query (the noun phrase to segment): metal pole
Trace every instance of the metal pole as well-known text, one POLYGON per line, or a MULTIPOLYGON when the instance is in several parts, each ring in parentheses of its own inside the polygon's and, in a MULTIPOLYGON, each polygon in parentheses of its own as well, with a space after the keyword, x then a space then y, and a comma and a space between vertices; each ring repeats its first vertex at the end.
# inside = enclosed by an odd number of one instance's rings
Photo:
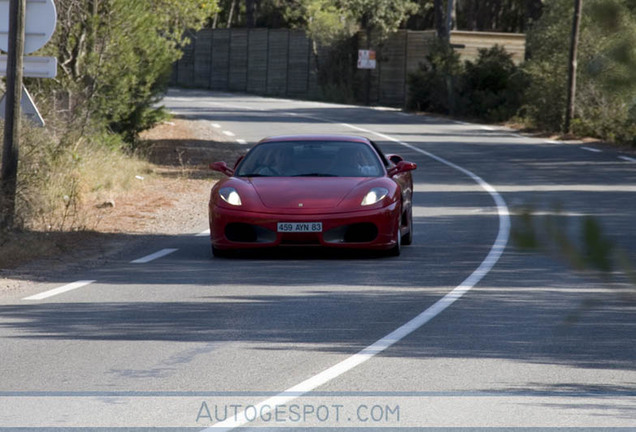
POLYGON ((19 150, 20 118, 21 113, 20 104, 22 95, 23 61, 25 29, 26 0, 10 0, 9 11, 9 30, 7 68, 7 83, 3 156, 2 160, 0 205, 2 212, 0 216, 0 229, 10 229, 14 226, 19 150))
POLYGON ((574 0, 574 14, 571 41, 568 77, 568 88, 566 113, 564 127, 564 131, 566 134, 571 132, 571 121, 573 117, 576 93, 577 56, 581 17, 582 4, 582 0, 574 0))

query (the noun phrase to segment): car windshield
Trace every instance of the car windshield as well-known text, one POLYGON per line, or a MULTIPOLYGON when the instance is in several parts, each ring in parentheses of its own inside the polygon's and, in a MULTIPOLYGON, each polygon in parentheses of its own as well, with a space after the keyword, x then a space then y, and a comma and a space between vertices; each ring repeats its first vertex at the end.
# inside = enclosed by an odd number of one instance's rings
POLYGON ((241 177, 374 177, 383 175, 383 166, 380 159, 371 146, 360 142, 338 141, 296 141, 268 142, 260 144, 252 148, 237 168, 235 175, 241 177))

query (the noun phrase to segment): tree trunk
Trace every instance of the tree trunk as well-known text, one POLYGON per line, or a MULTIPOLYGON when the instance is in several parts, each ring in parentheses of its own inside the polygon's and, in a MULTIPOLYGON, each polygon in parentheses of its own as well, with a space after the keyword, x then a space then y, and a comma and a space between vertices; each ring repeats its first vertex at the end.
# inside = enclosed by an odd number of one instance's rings
POLYGON ((245 0, 246 14, 246 27, 249 28, 254 28, 255 26, 255 8, 256 0, 245 0))
POLYGON ((232 0, 231 3, 231 5, 228 16, 227 27, 228 29, 231 28, 232 21, 235 7, 236 3, 236 0, 232 0))
POLYGON ((576 93, 577 54, 581 18, 582 0, 574 0, 574 13, 572 30, 568 77, 568 87, 567 104, 564 128, 566 134, 571 132, 571 121, 573 117, 576 93))

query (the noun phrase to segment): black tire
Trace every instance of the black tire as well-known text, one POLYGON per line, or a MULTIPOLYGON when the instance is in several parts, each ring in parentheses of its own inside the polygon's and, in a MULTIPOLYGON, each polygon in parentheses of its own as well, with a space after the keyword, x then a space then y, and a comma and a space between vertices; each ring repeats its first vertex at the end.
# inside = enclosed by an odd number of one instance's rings
POLYGON ((402 237, 400 233, 400 228, 398 225, 398 229, 396 234, 396 238, 397 242, 395 246, 389 250, 387 255, 392 257, 396 257, 401 255, 401 249, 402 237))
POLYGON ((407 225, 409 229, 408 233, 402 236, 401 243, 402 241, 402 245, 411 245, 413 241, 413 222, 412 207, 410 207, 407 213, 407 225))

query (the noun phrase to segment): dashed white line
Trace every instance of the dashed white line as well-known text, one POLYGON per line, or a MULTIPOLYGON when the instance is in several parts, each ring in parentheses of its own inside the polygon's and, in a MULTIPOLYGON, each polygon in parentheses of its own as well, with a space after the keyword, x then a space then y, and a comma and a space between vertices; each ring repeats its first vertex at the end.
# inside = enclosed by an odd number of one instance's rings
POLYGON ((594 148, 583 146, 582 145, 581 149, 584 150, 591 152, 598 153, 602 153, 602 150, 594 148))
POLYGON ((632 158, 627 156, 618 156, 618 158, 629 162, 636 162, 636 158, 632 158))
POLYGON ((217 129, 222 127, 221 126, 221 125, 216 123, 212 123, 211 126, 212 127, 217 129))
POLYGON ((210 234, 210 230, 208 230, 210 229, 206 230, 200 233, 196 234, 196 237, 202 237, 209 236, 210 234))
POLYGON ((481 126, 479 127, 483 130, 490 131, 495 131, 496 129, 496 128, 488 126, 481 126))
POLYGON ((551 144, 560 144, 560 142, 555 140, 545 140, 544 143, 551 144))
POLYGON ((178 250, 179 249, 171 248, 166 248, 168 249, 163 249, 157 252, 138 259, 131 261, 132 264, 140 264, 147 263, 152 261, 170 254, 178 250))
POLYGON ((60 294, 73 290, 77 289, 95 282, 95 280, 81 280, 53 289, 34 295, 27 297, 23 298, 23 300, 40 300, 44 299, 60 294))
POLYGON ((235 135, 234 133, 230 131, 224 131, 226 130, 222 131, 223 134, 227 136, 234 137, 235 135))
POLYGON ((236 142, 239 144, 243 145, 247 144, 247 141, 243 139, 236 139, 236 142))

